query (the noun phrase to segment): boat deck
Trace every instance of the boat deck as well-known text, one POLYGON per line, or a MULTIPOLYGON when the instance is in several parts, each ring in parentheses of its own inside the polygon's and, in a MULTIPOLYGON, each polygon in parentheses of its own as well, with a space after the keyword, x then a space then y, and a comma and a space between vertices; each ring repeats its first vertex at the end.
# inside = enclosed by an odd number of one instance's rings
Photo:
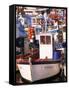
MULTIPOLYGON (((60 63, 62 61, 60 59, 58 60, 46 59, 48 60, 44 59, 38 59, 40 58, 33 60, 31 60, 31 64, 51 64, 56 63, 60 63)), ((29 60, 23 59, 17 59, 16 62, 17 60, 17 64, 29 64, 30 63, 29 60)))

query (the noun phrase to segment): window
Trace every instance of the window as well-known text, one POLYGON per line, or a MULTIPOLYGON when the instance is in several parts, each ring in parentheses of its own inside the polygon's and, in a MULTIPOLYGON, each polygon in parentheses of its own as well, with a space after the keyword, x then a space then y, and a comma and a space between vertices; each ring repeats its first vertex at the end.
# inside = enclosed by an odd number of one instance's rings
POLYGON ((40 44, 51 44, 51 36, 40 36, 40 44))
POLYGON ((41 44, 45 44, 45 36, 40 36, 40 42, 41 44))
POLYGON ((51 44, 51 36, 46 36, 46 44, 51 44))

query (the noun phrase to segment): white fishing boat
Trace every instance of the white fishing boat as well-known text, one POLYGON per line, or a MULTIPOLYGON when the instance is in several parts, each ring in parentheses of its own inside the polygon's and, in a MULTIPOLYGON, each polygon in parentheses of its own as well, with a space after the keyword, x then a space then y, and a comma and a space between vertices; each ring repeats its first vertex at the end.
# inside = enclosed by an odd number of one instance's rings
POLYGON ((54 60, 53 57, 54 52, 53 51, 53 36, 49 33, 45 33, 47 34, 40 34, 39 39, 39 51, 38 50, 34 57, 37 56, 38 52, 39 52, 39 57, 38 57, 33 60, 31 57, 31 55, 28 60, 21 59, 21 62, 19 63, 17 63, 20 73, 23 78, 32 82, 43 79, 53 77, 51 76, 57 75, 60 71, 60 57, 58 54, 58 58, 54 58, 58 60, 54 60))

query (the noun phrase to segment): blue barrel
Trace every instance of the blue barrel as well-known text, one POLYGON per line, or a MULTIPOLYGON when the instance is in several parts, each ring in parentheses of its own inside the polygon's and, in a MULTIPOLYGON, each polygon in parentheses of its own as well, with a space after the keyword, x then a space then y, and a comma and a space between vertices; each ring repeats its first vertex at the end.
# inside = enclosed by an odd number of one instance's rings
POLYGON ((59 60, 61 56, 61 51, 60 50, 56 50, 55 52, 54 50, 53 57, 54 60, 59 60))

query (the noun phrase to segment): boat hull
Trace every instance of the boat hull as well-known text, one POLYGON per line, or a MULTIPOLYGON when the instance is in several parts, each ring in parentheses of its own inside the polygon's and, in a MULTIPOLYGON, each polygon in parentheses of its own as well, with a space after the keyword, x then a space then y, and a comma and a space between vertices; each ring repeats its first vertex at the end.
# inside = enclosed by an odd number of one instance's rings
POLYGON ((60 71, 60 63, 54 63, 50 64, 52 63, 48 64, 49 63, 45 64, 18 64, 18 66, 20 73, 23 78, 32 82, 46 78, 48 78, 58 74, 60 71))

